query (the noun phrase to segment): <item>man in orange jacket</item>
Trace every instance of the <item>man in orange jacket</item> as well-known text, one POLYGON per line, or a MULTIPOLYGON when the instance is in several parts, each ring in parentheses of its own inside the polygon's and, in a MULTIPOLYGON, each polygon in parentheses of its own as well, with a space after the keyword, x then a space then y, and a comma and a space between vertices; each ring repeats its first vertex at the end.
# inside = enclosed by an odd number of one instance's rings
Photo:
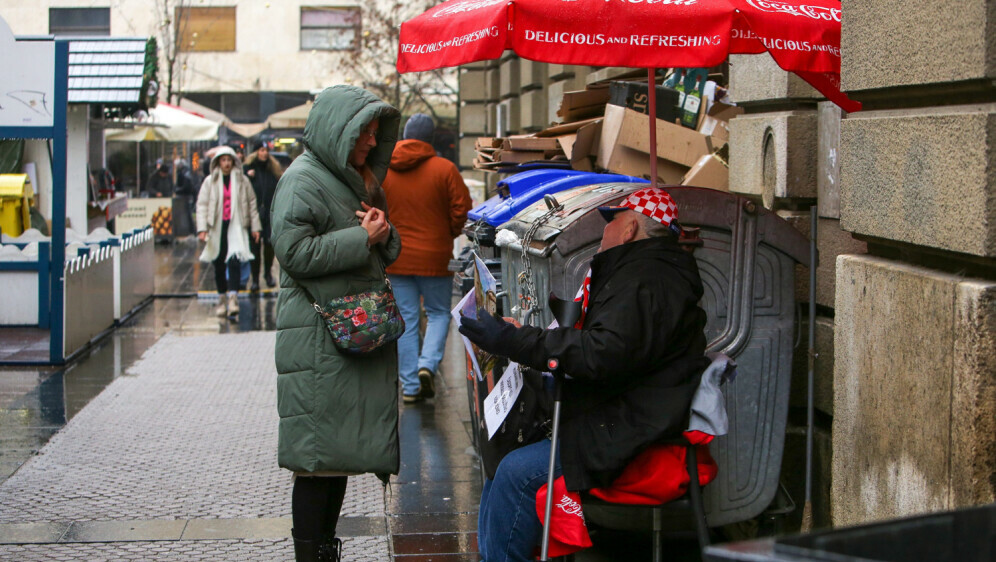
POLYGON ((433 377, 441 360, 448 330, 452 290, 452 273, 448 271, 448 264, 453 254, 453 241, 461 232, 471 206, 469 192, 455 165, 448 160, 437 156, 431 144, 435 127, 430 116, 420 113, 412 116, 405 125, 403 139, 397 143, 383 187, 386 195, 390 220, 400 234, 402 247, 400 256, 387 270, 397 302, 406 325, 406 331, 398 342, 399 374, 403 389, 403 400, 408 404, 435 396, 433 377), (419 311, 420 299, 425 308, 428 321, 425 336, 420 349, 419 342, 419 311))

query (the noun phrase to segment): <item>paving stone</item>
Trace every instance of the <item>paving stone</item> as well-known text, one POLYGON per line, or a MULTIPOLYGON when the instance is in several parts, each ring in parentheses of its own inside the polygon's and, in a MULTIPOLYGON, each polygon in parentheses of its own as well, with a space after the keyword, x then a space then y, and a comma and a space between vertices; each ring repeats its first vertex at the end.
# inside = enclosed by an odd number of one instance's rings
MULTIPOLYGON (((252 538, 289 527, 292 474, 277 466, 276 374, 273 360, 274 332, 255 332, 231 335, 164 335, 125 375, 115 380, 0 487, 0 541, 20 530, 37 540, 54 541, 55 525, 73 523, 61 544, 0 544, 0 560, 292 560, 292 543, 286 536, 252 538), (243 536, 224 540, 211 540, 208 520, 242 520, 243 536), (201 540, 179 540, 190 519, 192 537, 200 525, 201 540)), ((343 536, 350 560, 389 560, 385 519, 385 489, 374 475, 350 477, 343 509, 343 531, 372 536, 343 536)))

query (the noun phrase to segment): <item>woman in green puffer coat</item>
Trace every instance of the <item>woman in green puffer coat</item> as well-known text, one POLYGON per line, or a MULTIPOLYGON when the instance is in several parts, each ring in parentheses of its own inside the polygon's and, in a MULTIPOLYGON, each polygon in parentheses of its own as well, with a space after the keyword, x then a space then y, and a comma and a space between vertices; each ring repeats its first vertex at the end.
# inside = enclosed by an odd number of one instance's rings
POLYGON ((334 532, 345 493, 347 476, 372 472, 385 481, 399 470, 397 350, 393 344, 362 356, 341 356, 312 304, 381 287, 387 267, 400 253, 400 237, 385 216, 386 204, 380 184, 386 174, 401 120, 397 110, 361 88, 340 85, 321 92, 308 115, 303 138, 308 150, 294 161, 277 184, 271 211, 272 244, 281 268, 275 359, 278 373, 279 465, 295 472, 292 500, 293 532, 297 560, 337 559, 342 547, 334 532))

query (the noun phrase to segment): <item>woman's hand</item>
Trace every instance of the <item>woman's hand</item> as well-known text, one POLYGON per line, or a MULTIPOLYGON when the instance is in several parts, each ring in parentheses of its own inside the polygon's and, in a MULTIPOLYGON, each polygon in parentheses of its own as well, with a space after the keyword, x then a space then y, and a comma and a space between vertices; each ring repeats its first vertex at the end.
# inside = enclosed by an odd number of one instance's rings
POLYGON ((261 232, 259 231, 255 231, 253 232, 252 233, 252 237, 254 241, 254 243, 259 244, 260 240, 261 232))
POLYGON ((206 242, 207 235, 207 231, 201 231, 197 233, 198 239, 202 242, 206 242))
POLYGON ((371 246, 386 240, 390 232, 390 227, 383 212, 379 209, 370 206, 364 202, 360 202, 364 210, 356 212, 356 216, 361 219, 361 226, 368 232, 368 245, 371 246))

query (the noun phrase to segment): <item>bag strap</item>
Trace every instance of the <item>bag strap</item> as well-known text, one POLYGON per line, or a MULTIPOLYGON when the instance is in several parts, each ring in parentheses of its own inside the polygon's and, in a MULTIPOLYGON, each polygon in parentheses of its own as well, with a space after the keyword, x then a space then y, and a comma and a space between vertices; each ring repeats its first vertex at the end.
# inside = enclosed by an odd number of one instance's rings
MULTIPOLYGON (((312 302, 312 305, 319 314, 323 314, 324 310, 308 289, 303 285, 305 284, 299 282, 298 285, 305 294, 308 300, 312 302)), ((393 295, 393 289, 388 276, 385 271, 383 280, 389 292, 393 295)))

